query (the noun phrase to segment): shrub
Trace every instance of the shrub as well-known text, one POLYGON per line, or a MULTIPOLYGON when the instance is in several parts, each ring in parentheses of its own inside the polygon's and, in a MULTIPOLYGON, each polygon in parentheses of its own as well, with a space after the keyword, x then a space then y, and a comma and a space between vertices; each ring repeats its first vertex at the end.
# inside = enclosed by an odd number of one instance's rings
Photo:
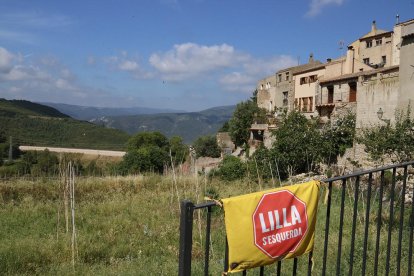
POLYGON ((220 177, 222 179, 228 181, 230 181, 244 178, 246 174, 246 165, 238 158, 234 156, 225 156, 223 160, 220 164, 217 173, 220 177))
POLYGON ((211 157, 215 158, 220 157, 221 151, 214 136, 201 136, 195 141, 193 145, 196 152, 197 157, 211 157))

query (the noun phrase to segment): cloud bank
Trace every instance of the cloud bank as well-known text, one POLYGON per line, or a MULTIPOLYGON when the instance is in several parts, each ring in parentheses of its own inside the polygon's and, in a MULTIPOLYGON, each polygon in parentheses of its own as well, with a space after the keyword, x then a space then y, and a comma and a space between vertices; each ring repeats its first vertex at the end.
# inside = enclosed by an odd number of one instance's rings
POLYGON ((320 14, 324 7, 329 6, 334 5, 339 6, 343 4, 345 0, 312 0, 309 6, 309 9, 306 14, 307 17, 314 17, 320 14))

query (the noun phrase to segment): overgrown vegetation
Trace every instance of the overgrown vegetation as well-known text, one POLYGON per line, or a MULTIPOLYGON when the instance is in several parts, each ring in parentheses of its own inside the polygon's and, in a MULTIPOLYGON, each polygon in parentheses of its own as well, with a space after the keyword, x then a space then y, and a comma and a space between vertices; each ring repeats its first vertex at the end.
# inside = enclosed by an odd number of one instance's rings
POLYGON ((241 146, 246 145, 249 139, 250 133, 250 128, 253 123, 267 123, 266 115, 266 111, 263 109, 258 107, 256 95, 257 91, 254 93, 252 98, 244 102, 242 102, 237 105, 232 117, 229 121, 227 126, 230 136, 232 140, 236 146, 241 146))
POLYGON ((185 161, 188 152, 187 148, 179 137, 174 137, 169 141, 164 135, 159 132, 143 132, 135 135, 128 140, 127 152, 122 161, 119 167, 119 172, 122 174, 135 174, 147 172, 151 172, 162 173, 167 166, 174 166, 181 162, 185 161))
POLYGON ((395 124, 384 124, 369 128, 363 129, 362 133, 358 139, 359 142, 365 145, 365 150, 373 160, 379 161, 379 163, 383 163, 386 158, 394 162, 400 162, 412 160, 414 156, 414 121, 411 117, 409 106, 406 111, 396 111, 395 124))
POLYGON ((331 125, 326 125, 321 129, 317 120, 307 120, 304 115, 296 111, 287 113, 283 113, 279 126, 273 133, 275 141, 270 149, 260 148, 254 153, 250 159, 255 161, 255 166, 258 162, 261 169, 262 167, 262 177, 269 179, 271 177, 276 177, 276 172, 282 179, 299 173, 315 171, 321 163, 329 165, 336 162, 337 156, 344 154, 346 148, 352 147, 355 134, 355 114, 349 113, 339 118, 331 125))
POLYGON ((194 141, 193 146, 196 152, 197 157, 211 157, 215 158, 220 157, 221 153, 221 151, 218 145, 217 140, 215 136, 202 136, 200 137, 194 141))
MULTIPOLYGON (((239 195, 259 190, 259 186, 245 181, 224 182, 215 180, 210 181, 202 175, 197 178, 180 176, 177 182, 178 193, 174 192, 174 180, 172 176, 149 175, 132 177, 76 178, 76 205, 75 217, 78 252, 75 256, 75 267, 71 266, 71 239, 70 232, 66 231, 63 218, 64 208, 59 186, 59 179, 50 179, 38 178, 33 181, 17 180, 2 182, 0 186, 0 253, 0 272, 8 275, 176 275, 178 270, 179 238, 179 216, 178 197, 189 199, 195 202, 205 196, 220 198, 239 195)), ((212 216, 212 237, 210 251, 210 275, 221 275, 225 245, 224 215, 220 208, 215 207, 212 216)), ((330 221, 327 275, 335 275, 339 228, 340 200, 341 190, 334 185, 332 192, 332 206, 330 212, 330 221)), ((194 215, 192 269, 193 275, 202 275, 204 260, 205 225, 206 210, 197 210, 194 215)), ((347 188, 345 201, 341 275, 348 272, 354 199, 353 195, 354 183, 350 182, 347 188)), ((322 185, 315 236, 314 263, 313 274, 320 275, 322 263, 326 206, 323 202, 326 187, 322 185)), ((361 272, 363 240, 365 228, 366 190, 359 198, 353 263, 355 273, 361 272)), ((375 244, 378 206, 377 186, 375 183, 371 205, 368 244, 375 244)), ((385 260, 387 249, 387 235, 390 205, 383 205, 379 260, 385 260)), ((408 257, 409 225, 410 212, 405 212, 402 246, 402 275, 407 274, 406 261, 408 257)), ((391 230, 391 271, 395 270, 398 242, 398 228, 394 226, 391 230)), ((307 255, 298 260, 298 275, 304 275, 307 270, 307 255)), ((282 275, 291 275, 292 261, 283 261, 282 275)), ((373 275, 373 258, 367 258, 367 275, 373 275)), ((267 267, 265 275, 274 275, 275 267, 267 267)), ((385 261, 379 263, 379 271, 384 272, 385 261)), ((374 247, 368 245, 368 256, 372 256, 374 247)), ((271 183, 263 183, 262 189, 271 188, 271 183)), ((399 214, 399 205, 395 205, 394 214, 399 214)))

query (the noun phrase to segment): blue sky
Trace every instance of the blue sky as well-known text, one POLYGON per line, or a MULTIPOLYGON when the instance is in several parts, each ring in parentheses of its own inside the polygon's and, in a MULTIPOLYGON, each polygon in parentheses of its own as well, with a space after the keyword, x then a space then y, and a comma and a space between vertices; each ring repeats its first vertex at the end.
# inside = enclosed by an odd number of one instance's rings
POLYGON ((260 0, 110 0, 92 1, 0 0, 0 96, 9 99, 23 99, 40 102, 56 102, 92 106, 121 107, 141 106, 196 111, 215 106, 235 104, 250 97, 258 80, 288 66, 306 62, 311 51, 318 60, 324 61, 344 54, 339 45, 340 40, 348 44, 370 31, 372 21, 376 20, 378 29, 392 30, 398 13, 402 22, 414 17, 414 0, 296 0, 292 1, 260 0))

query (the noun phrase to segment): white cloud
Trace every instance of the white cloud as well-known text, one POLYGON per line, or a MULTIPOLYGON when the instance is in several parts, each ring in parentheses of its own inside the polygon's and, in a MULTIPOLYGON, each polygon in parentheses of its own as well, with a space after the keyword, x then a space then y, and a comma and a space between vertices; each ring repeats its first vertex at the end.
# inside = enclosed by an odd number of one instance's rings
POLYGON ((137 62, 129 60, 124 60, 126 61, 121 62, 118 66, 120 70, 127 71, 133 71, 138 69, 139 67, 137 62))
POLYGON ((221 77, 219 81, 225 90, 234 92, 251 93, 254 89, 258 80, 275 73, 279 70, 285 68, 295 65, 297 62, 293 57, 287 56, 282 55, 265 59, 256 59, 251 57, 243 63, 241 69, 240 67, 238 71, 234 71, 221 77))
POLYGON ((30 28, 56 28, 66 26, 73 24, 72 20, 67 16, 60 14, 47 14, 43 12, 37 11, 24 11, 26 12, 4 13, 0 13, 0 21, 2 25, 17 26, 22 26, 30 28))
POLYGON ((105 63, 109 64, 112 69, 115 70, 127 72, 134 78, 137 79, 147 79, 152 77, 153 75, 151 72, 147 71, 141 67, 138 58, 129 56, 128 52, 124 51, 121 51, 119 55, 115 56, 106 57, 103 59, 105 63))
POLYGON ((0 47, 0 73, 6 73, 10 71, 12 67, 12 61, 14 57, 15 56, 4 48, 0 47))
POLYGON ((312 0, 310 4, 309 9, 306 14, 307 17, 312 17, 316 16, 321 13, 322 9, 326 6, 331 5, 335 5, 339 6, 343 4, 345 0, 312 0))
POLYGON ((159 53, 151 55, 149 60, 151 65, 162 75, 164 79, 171 80, 183 80, 206 73, 225 68, 228 68, 240 63, 240 61, 246 58, 244 54, 237 53, 233 47, 226 44, 209 46, 200 45, 193 43, 186 43, 184 44, 174 45, 173 49, 163 53, 159 53))

